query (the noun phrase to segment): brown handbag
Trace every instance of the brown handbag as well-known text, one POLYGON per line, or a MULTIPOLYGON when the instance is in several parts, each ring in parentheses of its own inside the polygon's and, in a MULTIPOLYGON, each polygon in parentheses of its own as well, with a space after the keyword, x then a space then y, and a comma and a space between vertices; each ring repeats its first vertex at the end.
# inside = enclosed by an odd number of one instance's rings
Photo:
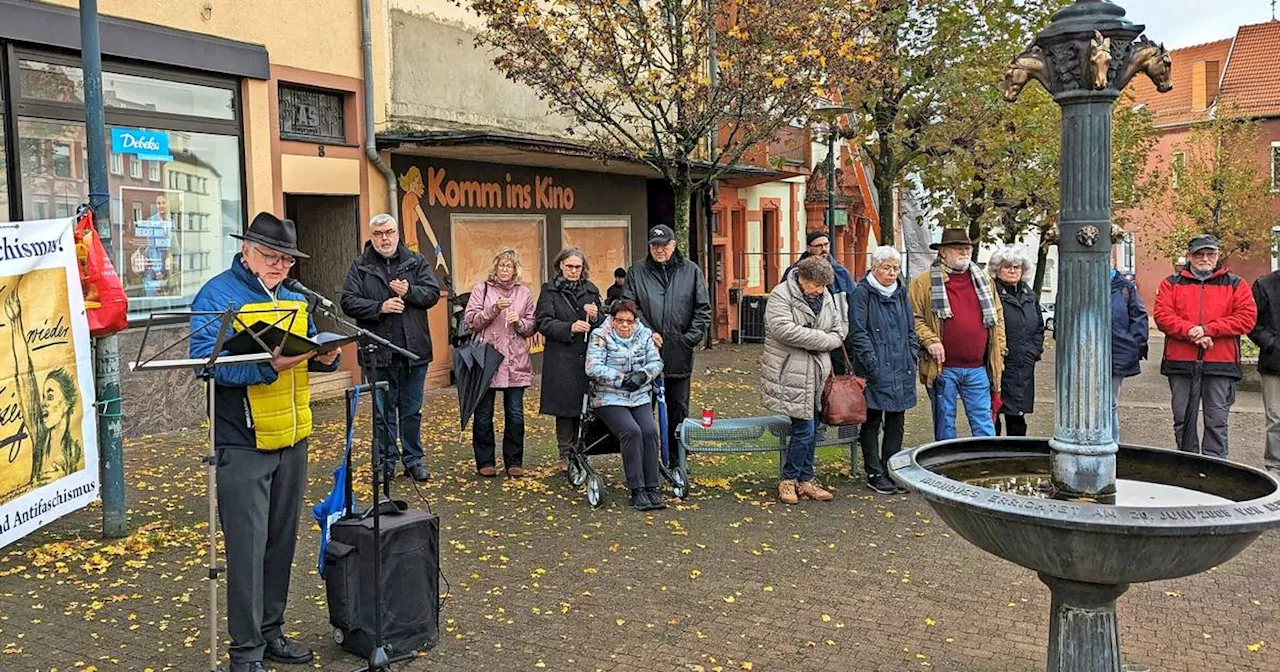
POLYGON ((841 351, 845 361, 847 374, 830 376, 825 382, 821 398, 821 421, 828 426, 842 426, 860 424, 867 420, 867 409, 864 391, 867 384, 866 380, 851 373, 853 369, 844 346, 842 344, 841 351))

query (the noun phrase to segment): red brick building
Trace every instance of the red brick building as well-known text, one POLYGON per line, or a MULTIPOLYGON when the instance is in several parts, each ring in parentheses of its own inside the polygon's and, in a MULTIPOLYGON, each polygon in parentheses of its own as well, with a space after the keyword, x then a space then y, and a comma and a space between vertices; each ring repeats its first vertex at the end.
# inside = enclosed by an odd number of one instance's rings
MULTIPOLYGON (((1256 159, 1268 175, 1276 212, 1280 214, 1280 20, 1240 27, 1234 37, 1172 51, 1174 90, 1164 94, 1157 93, 1147 78, 1135 79, 1131 89, 1139 104, 1145 104, 1154 115, 1154 123, 1162 132, 1155 151, 1165 167, 1173 165, 1178 146, 1186 141, 1191 124, 1208 119, 1220 110, 1232 110, 1259 121, 1261 130, 1256 159)), ((1121 250, 1118 266, 1134 271, 1143 300, 1150 305, 1161 280, 1172 272, 1173 264, 1156 253, 1153 243, 1167 228, 1167 216, 1152 207, 1135 215, 1130 226, 1134 240, 1132 251, 1121 250)), ((1249 282, 1275 269, 1274 250, 1272 255, 1260 254, 1228 260, 1229 267, 1249 282)))

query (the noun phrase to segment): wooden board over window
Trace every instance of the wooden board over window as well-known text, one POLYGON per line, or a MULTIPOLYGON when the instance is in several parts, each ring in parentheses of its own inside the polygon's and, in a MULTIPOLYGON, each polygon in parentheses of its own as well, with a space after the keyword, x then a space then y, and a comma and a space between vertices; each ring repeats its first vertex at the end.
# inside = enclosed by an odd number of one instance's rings
POLYGON ((451 241, 455 289, 460 293, 469 292, 474 285, 486 279, 491 268, 494 255, 503 247, 512 247, 519 253, 523 271, 523 283, 532 293, 535 301, 546 278, 545 260, 546 256, 545 232, 546 218, 540 215, 455 215, 451 217, 451 241))
POLYGON ((592 271, 592 280, 603 293, 612 282, 613 269, 629 267, 631 258, 629 254, 630 216, 563 216, 562 221, 562 238, 564 247, 579 247, 587 255, 592 271))

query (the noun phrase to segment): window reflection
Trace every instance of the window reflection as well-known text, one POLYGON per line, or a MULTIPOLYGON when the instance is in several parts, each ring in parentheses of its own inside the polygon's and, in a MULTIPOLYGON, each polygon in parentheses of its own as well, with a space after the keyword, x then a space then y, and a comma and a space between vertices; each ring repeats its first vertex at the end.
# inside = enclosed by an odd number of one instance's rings
MULTIPOLYGON (((234 120, 234 93, 229 89, 166 81, 121 73, 103 72, 104 106, 113 109, 134 110, 226 120, 234 120)), ((81 68, 31 60, 19 60, 19 84, 22 98, 59 103, 83 104, 84 98, 81 68)))
MULTIPOLYGON (((227 234, 240 232, 242 219, 239 142, 235 136, 167 131, 172 161, 141 160, 135 155, 109 155, 112 234, 111 253, 130 300, 130 318, 144 317, 153 310, 187 307, 200 286, 230 264, 239 244, 227 234)), ((70 217, 88 199, 84 129, 83 124, 20 118, 18 125, 24 218, 70 217)))

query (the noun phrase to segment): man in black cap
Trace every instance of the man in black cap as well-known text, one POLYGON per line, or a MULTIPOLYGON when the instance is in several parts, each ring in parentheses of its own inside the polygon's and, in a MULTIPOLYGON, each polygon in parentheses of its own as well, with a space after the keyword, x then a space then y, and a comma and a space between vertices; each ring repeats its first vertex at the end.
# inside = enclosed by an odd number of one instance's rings
POLYGON ((669 419, 667 438, 669 450, 674 454, 679 426, 688 415, 691 376, 693 368, 694 351, 707 335, 711 321, 711 309, 705 277, 696 264, 683 258, 676 246, 674 231, 668 226, 659 223, 649 230, 649 254, 646 259, 636 262, 627 273, 622 299, 635 302, 641 311, 640 320, 653 331, 654 342, 660 349, 664 365, 665 391, 669 419))
POLYGON ((627 272, 625 268, 620 267, 615 269, 614 274, 614 283, 607 289, 605 305, 606 311, 611 307, 614 302, 622 298, 623 292, 626 284, 627 272))
POLYGON ((1186 264, 1177 272, 1163 280, 1157 292, 1153 312, 1156 325, 1166 336, 1161 371, 1169 380, 1175 439, 1180 450, 1226 458, 1228 454, 1228 417, 1235 398, 1235 384, 1242 376, 1240 361, 1240 337, 1254 329, 1257 318, 1257 307, 1249 284, 1225 268, 1219 244, 1212 234, 1200 234, 1189 240, 1186 264), (1197 427, 1197 416, 1202 406, 1204 417, 1204 435, 1202 444, 1197 427))
POLYGON ((398 457, 397 436, 403 451, 402 459, 406 475, 419 482, 429 481, 430 473, 423 461, 421 426, 423 394, 427 369, 433 355, 427 311, 439 301, 439 285, 425 257, 401 243, 397 221, 390 214, 378 214, 370 220, 370 239, 348 270, 340 301, 342 310, 362 327, 417 356, 415 361, 383 348, 377 348, 373 357, 360 356, 369 380, 389 382, 388 392, 378 395, 377 437, 385 459, 384 470, 388 477, 393 476, 398 457))
MULTIPOLYGON (((264 660, 297 665, 311 661, 313 652, 288 640, 283 634, 284 614, 294 554, 300 506, 306 486, 307 445, 312 426, 307 371, 331 371, 337 368, 338 350, 286 357, 277 350, 269 362, 216 367, 216 415, 212 419, 217 457, 217 502, 225 540, 231 672, 265 672, 264 660)), ((298 249, 294 223, 264 212, 257 215, 244 235, 233 235, 243 242, 229 269, 209 280, 193 299, 193 312, 241 311, 246 324, 264 320, 299 336, 313 336, 316 330, 308 318, 306 297, 280 286, 297 259, 308 257, 298 249)), ((189 354, 194 359, 206 359, 211 355, 217 339, 216 317, 197 315, 190 319, 189 354)))

